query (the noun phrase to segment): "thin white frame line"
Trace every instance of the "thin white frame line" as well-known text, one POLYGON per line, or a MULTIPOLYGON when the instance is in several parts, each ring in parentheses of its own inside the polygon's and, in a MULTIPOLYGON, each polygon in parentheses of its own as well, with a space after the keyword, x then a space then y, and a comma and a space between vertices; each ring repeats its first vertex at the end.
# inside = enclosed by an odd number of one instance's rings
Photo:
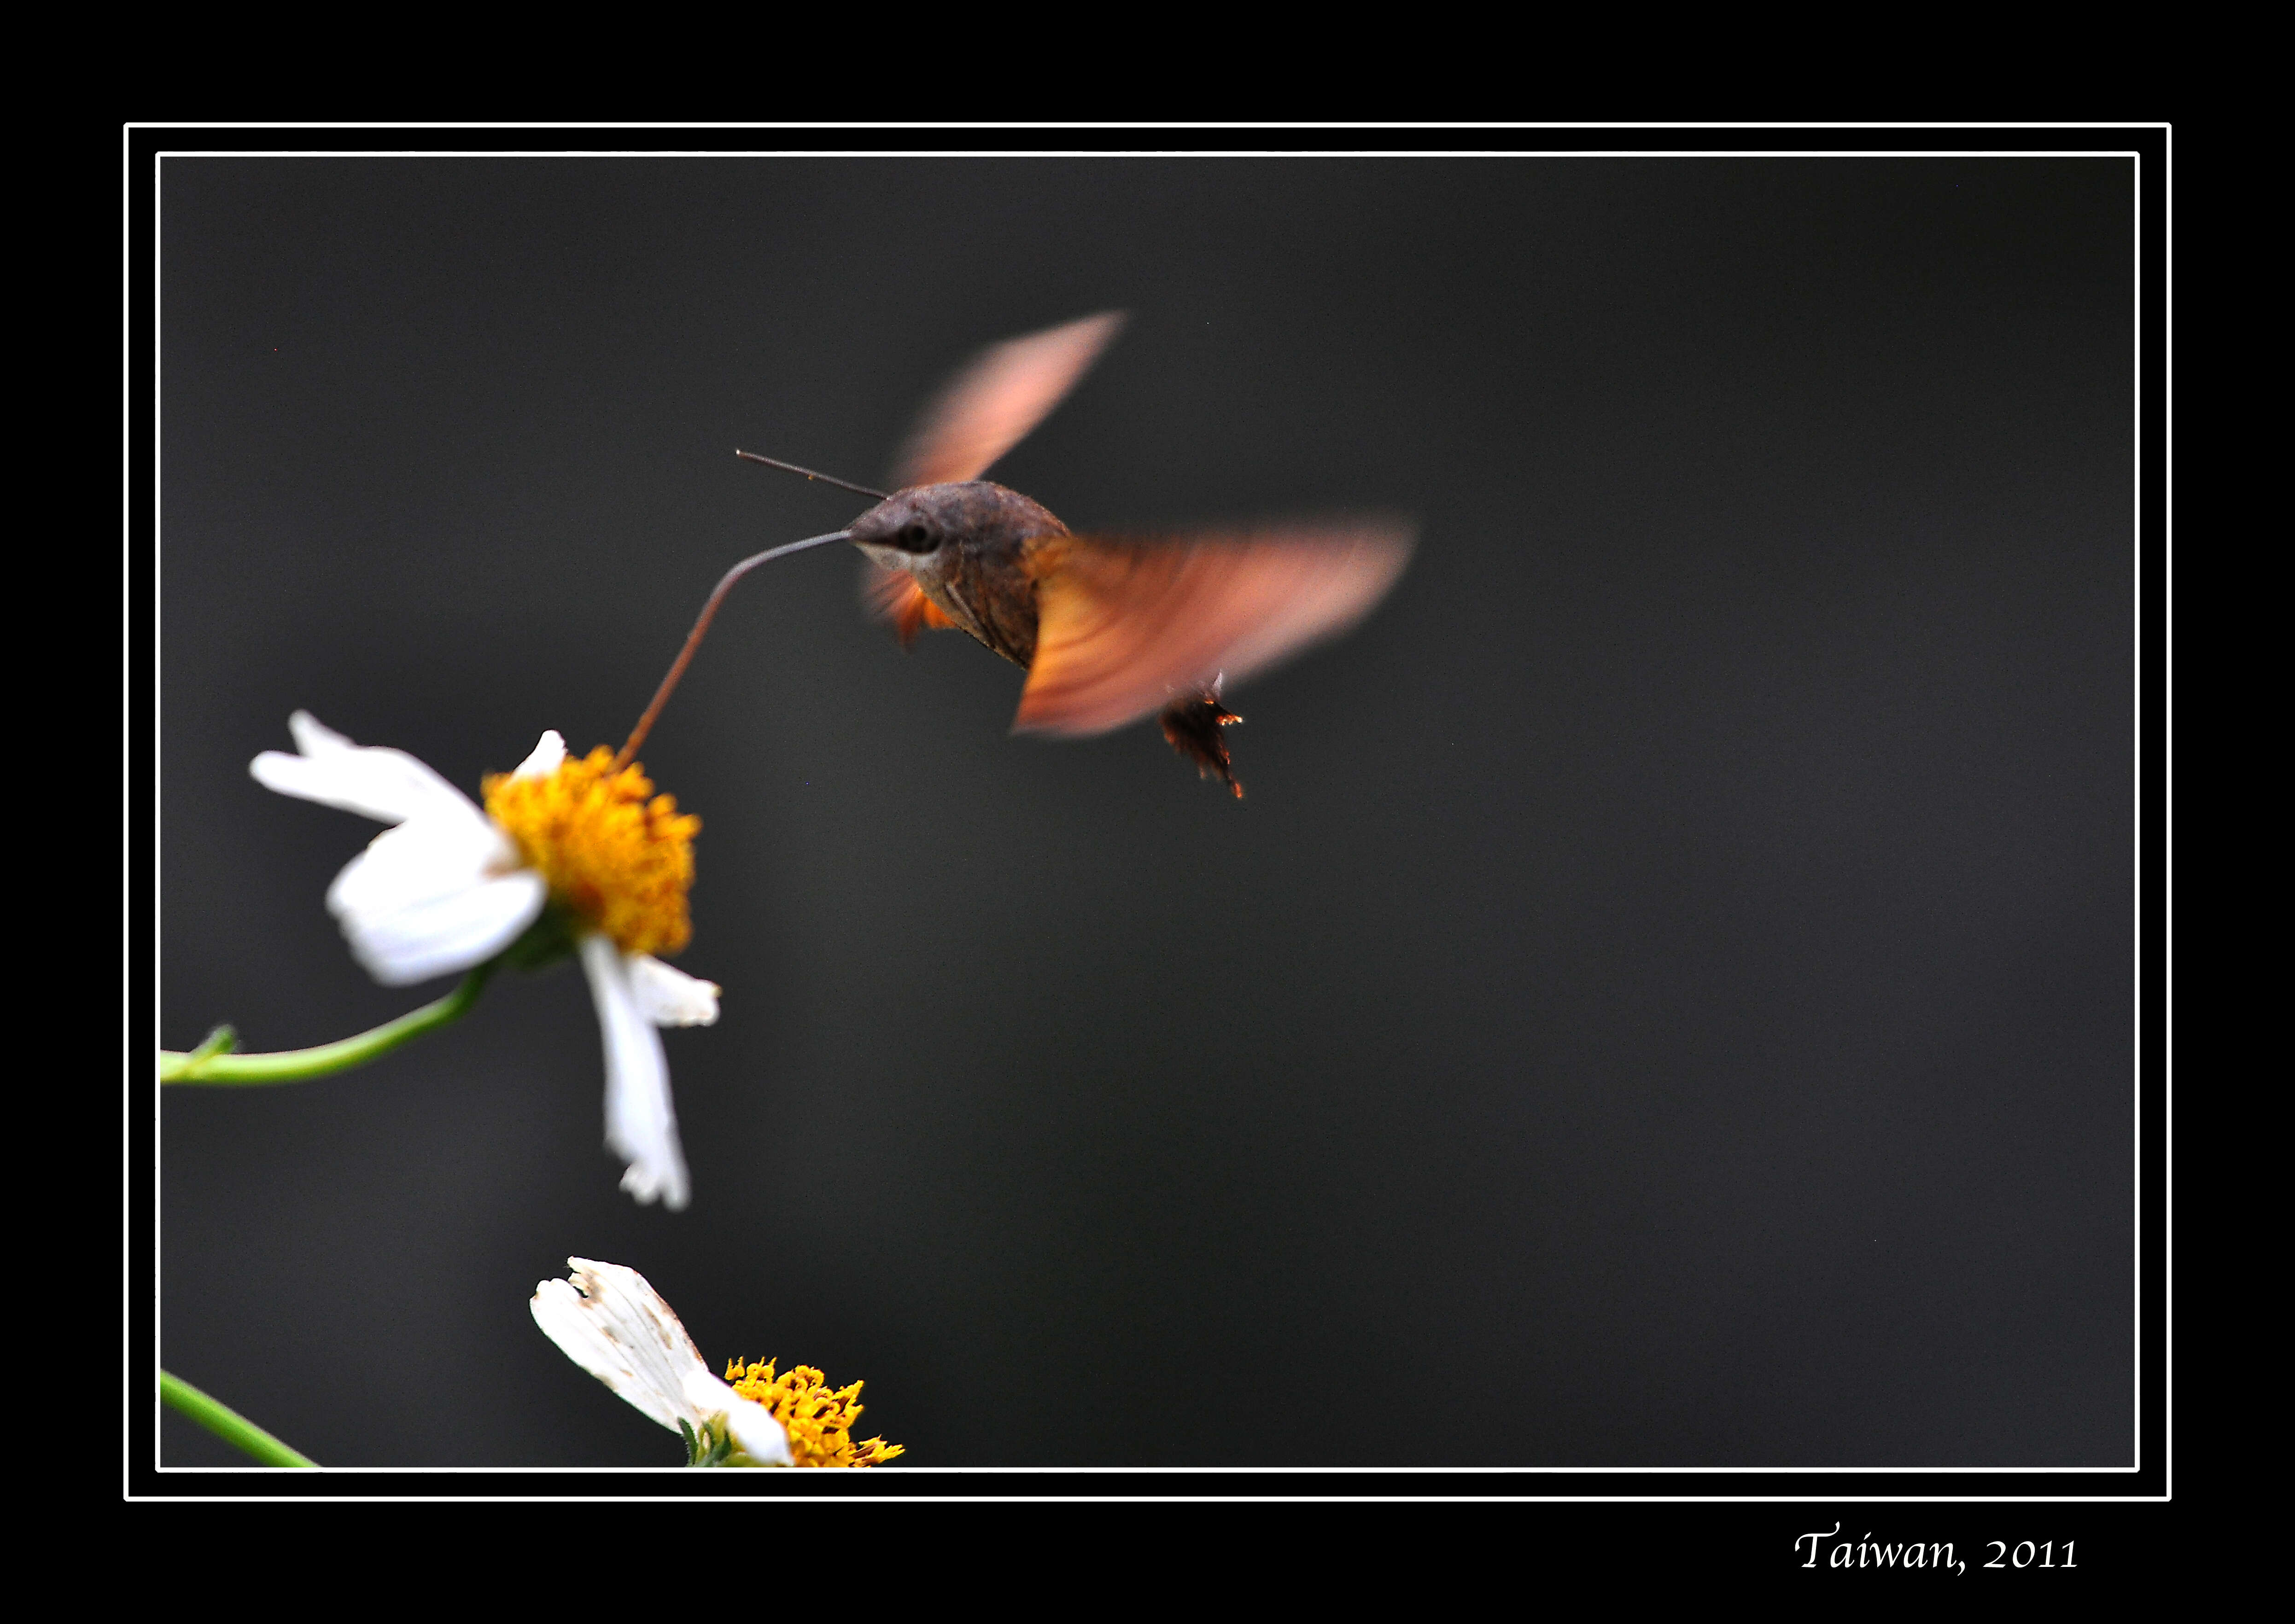
MULTIPOLYGON (((134 353, 128 339, 134 323, 132 147, 124 137, 121 156, 121 431, 122 586, 135 578, 135 517, 134 509, 132 447, 134 353)), ((121 986, 132 986, 134 829, 131 796, 135 745, 132 703, 133 593, 124 589, 120 607, 122 632, 121 677, 121 986)), ((123 1131, 120 1147, 122 1273, 120 1277, 123 1340, 132 1322, 135 1274, 132 1256, 132 1134, 123 1131)), ((159 810, 154 796, 151 836, 153 863, 151 1032, 155 1037, 160 1030, 159 907, 159 810)), ((131 1000, 122 999, 123 1071, 120 1084, 123 1128, 133 1119, 137 1046, 131 1000)), ((123 1384, 121 1412, 123 1446, 132 1435, 133 1383, 123 1384)), ((155 613, 152 698, 157 704, 159 681, 156 641, 159 621, 155 613)), ((158 1309, 158 1259, 149 1285, 158 1309)), ((151 1101, 154 1132, 159 1127, 159 1101, 151 1101)), ((156 1423, 157 1351, 155 1334, 153 1393, 156 1423)), ((155 1146, 153 1187, 159 1184, 155 1146)))
MULTIPOLYGON (((901 1474, 952 1477, 1360 1477, 1367 1474, 1401 1477, 1522 1477, 1534 1474, 1564 1477, 1821 1477, 1885 1473, 1893 1477, 2136 1477, 2137 1465, 902 1465, 901 1474)), ((408 1477, 452 1476, 519 1477, 531 1472, 617 1477, 624 1473, 682 1473, 685 1465, 306 1465, 306 1473, 393 1473, 408 1477)), ((160 1473, 272 1473, 276 1465, 160 1465, 160 1473)))
POLYGON ((700 130, 1011 130, 1015 129, 1087 130, 1331 130, 1378 132, 1387 130, 1502 130, 1970 129, 2041 129, 2170 130, 2173 125, 2164 120, 2003 121, 1882 120, 1858 121, 1469 121, 1466 120, 1319 121, 936 121, 801 120, 781 121, 126 121, 123 130, 269 129, 359 130, 434 129, 700 130))
MULTIPOLYGON (((2174 533, 2173 459, 2173 258, 2172 126, 2165 128, 2162 173, 2163 318, 2162 330, 2163 357, 2162 465, 2163 523, 2162 527, 2163 691, 2161 763, 2163 777, 2162 830, 2166 859, 2161 866, 2163 888, 2161 982, 2163 986, 2162 1032, 2163 1164, 2163 1392, 2172 1399, 2174 1358, 2172 1275, 2173 1271, 2174 1015, 2175 980, 2173 886, 2174 815, 2173 536, 2174 533)), ((2169 1499, 2173 1493, 2173 1404, 2163 1404, 2163 1489, 2169 1499)), ((2142 804, 2141 740, 2142 696, 2140 680, 2135 694, 2138 741, 2136 796, 2139 821, 2142 804)), ((2142 1280, 2140 1251, 2134 1260, 2140 1309, 2142 1280)), ((2139 439, 2135 455, 2140 483, 2143 447, 2139 439)), ((2142 405, 2139 372, 2136 410, 2140 422, 2142 405)), ((2139 618, 2136 640, 2140 659, 2142 634, 2139 618)), ((2139 1315, 2138 1370, 2141 1367, 2141 1319, 2139 1315)), ((2137 1141, 2141 1143, 2141 1115, 2139 1104, 2137 1141)), ((2136 1002, 2140 1012, 2142 989, 2139 982, 2136 1002)), ((2141 277, 2141 247, 2139 240, 2137 268, 2141 277)), ((2139 962, 2143 938, 2139 930, 2137 938, 2139 962)), ((2137 895, 2139 922, 2142 900, 2140 887, 2137 895)), ((2140 1229, 2142 1216, 2140 1204, 2136 1220, 2140 1229)), ((2139 506, 2137 519, 2140 532, 2142 515, 2139 506)))
MULTIPOLYGON (((1383 151, 1376 150, 1300 152, 1297 151, 1190 152, 1177 151, 982 151, 973 152, 893 151, 631 151, 626 152, 576 151, 341 151, 331 148, 298 151, 165 149, 152 153, 152 404, 153 546, 151 553, 153 623, 151 631, 153 730, 151 741, 152 791, 153 957, 152 1029, 156 1032, 160 1020, 160 897, 159 862, 162 855, 159 826, 163 730, 159 726, 163 692, 161 678, 160 547, 159 548, 160 477, 162 469, 162 165, 169 158, 346 158, 347 157, 457 158, 475 159, 857 157, 855 158, 970 157, 1062 158, 1075 157, 1262 157, 1263 158, 1361 157, 1441 158, 1490 157, 1494 159, 1540 158, 2123 158, 2133 160, 2133 316, 2134 330, 2133 409, 2135 425, 2134 446, 2133 578, 2135 618, 2133 626, 2133 661, 2135 666, 2133 743, 2135 860, 2134 956, 2136 969, 2133 1000, 2134 1057, 2132 1281, 2135 1309, 2132 1342, 2134 1464, 2112 1466, 1891 1466, 1665 1467, 1665 1466, 1269 1467, 958 1467, 917 1465, 905 1470, 923 1473, 1358 1473, 1367 1472, 1489 1474, 1489 1473, 2048 1473, 2061 1475, 2139 1474, 2143 1471, 2143 153, 2135 151, 1563 151, 1544 152, 1531 150, 1383 151)), ((151 1285, 153 1297, 152 1369, 159 1369, 163 1298, 159 1286, 164 1237, 160 1220, 161 1089, 156 1081, 152 1084, 151 1106, 154 1135, 153 1216, 154 1269, 151 1285)), ((514 1473, 533 1471, 609 1473, 655 1468, 570 1467, 320 1467, 342 1472, 514 1473)), ((123 321, 130 283, 127 177, 133 149, 125 132, 141 128, 250 127, 247 126, 170 126, 130 124, 123 126, 123 321)), ((2144 128, 2165 131, 2172 151, 2172 127, 2164 124, 2051 125, 1854 125, 1851 128, 2100 127, 2111 129, 2144 128)), ((2162 1013, 2170 1050, 2163 1061, 2167 1139, 2172 1159, 2172 975, 2167 976, 2167 1009, 2162 1013)), ((1471 126, 1387 126, 1411 128, 1842 127, 1827 126, 1635 126, 1635 125, 1471 126)), ((2168 791, 2172 804, 2172 624, 2165 631, 2168 662, 2164 680, 2168 684, 2163 717, 2168 791)), ((123 617, 123 770, 127 760, 129 711, 127 703, 127 631, 131 626, 130 604, 124 595, 123 617)), ((123 579, 131 551, 132 490, 123 477, 123 579)), ((262 1468, 168 1466, 155 1459, 151 1469, 159 1474, 268 1470, 262 1468)), ((747 125, 593 126, 542 126, 566 128, 754 128, 747 125)), ((2168 916, 2162 924, 2169 937, 2162 949, 2168 955, 2165 967, 2172 968, 2172 864, 2162 883, 2168 887, 2168 916)), ((125 895, 131 877, 127 871, 127 843, 123 838, 123 967, 127 955, 128 903, 125 895)), ((2164 456, 2172 457, 2172 399, 2163 403, 2164 456)), ((123 444, 128 420, 129 354, 123 348, 123 444)), ((155 1381, 151 1396, 156 1457, 163 1412, 155 1381)), ((390 128, 517 128, 529 126, 390 125, 390 128)), ((2172 1212, 2163 1214, 2168 1241, 2164 1266, 2172 1277, 2172 1212)), ((2172 207, 2170 202, 2165 229, 2169 233, 2167 292, 2172 298, 2172 207)), ((127 1144, 123 1140, 123 1253, 127 1225, 127 1144)), ((2162 560, 2168 576, 2168 609, 2172 622, 2172 559, 2162 560)), ((2168 1309, 2168 1375, 2172 1380, 2172 1298, 2168 1309)), ((251 127, 374 128, 361 126, 256 126, 251 127)), ((1342 126, 1251 126, 1244 128, 1357 127, 1342 126)), ((2172 511, 2165 521, 2165 544, 2172 548, 2172 511)), ((2172 1498, 2172 1451, 2167 1466, 2171 1477, 2160 1498, 2172 1498)), ((123 833, 128 794, 125 770, 122 788, 123 833)), ((2164 812, 2168 836, 2172 844, 2172 804, 2164 812)), ((123 1308, 129 1291, 126 1259, 123 1265, 123 1308)), ((875 126, 782 126, 774 127, 886 127, 875 126)), ((2172 322, 2162 338, 2172 358, 2172 322)), ((2169 503, 2172 504, 2172 470, 2165 474, 2169 503)), ((2172 1444, 2172 1402, 2165 1424, 2172 1444)), ((2172 367, 2162 386, 2173 394, 2172 367)), ((2167 1171, 2168 1199, 2172 1199, 2172 1167, 2167 1171)), ((1131 126, 1076 126, 1078 128, 1136 127, 1131 126)), ((1229 126, 1180 126, 1187 128, 1229 128, 1229 126)), ((973 127, 934 126, 893 127, 973 127)), ((132 1041, 132 1034, 123 1032, 124 1041, 132 1041)), ((2163 189, 2172 188, 2163 176, 2163 189)))
MULTIPOLYGON (((1771 1495, 1725 1497, 1683 1495, 1417 1495, 1396 1493, 1319 1494, 1297 1492, 1270 1495, 1197 1493, 1180 1495, 1140 1493, 1094 1497, 1094 1503, 1203 1503, 1585 1504, 1806 1504, 1915 1505, 2065 1503, 2060 1498, 2020 1496, 1832 1496, 1771 1495)), ((1074 1503, 1074 1496, 1050 1493, 952 1494, 838 1494, 823 1496, 755 1493, 554 1495, 529 1492, 517 1495, 439 1494, 404 1496, 374 1493, 319 1496, 268 1494, 228 1496, 228 1502, 409 1503, 604 1502, 726 1505, 748 1508, 762 1502, 788 1506, 1000 1503, 1074 1503)), ((2099 1496, 2081 1498, 2078 1505, 2155 1504, 2153 1496, 2099 1496)), ((266 1468, 213 1468, 261 1473, 266 1468)))
POLYGON ((1325 150, 1146 148, 1120 151, 1055 149, 913 150, 908 149, 783 149, 724 150, 567 148, 563 149, 372 149, 348 147, 285 150, 243 149, 174 149, 154 151, 154 159, 722 159, 734 161, 771 159, 2136 159, 2138 151, 2103 148, 2016 151, 1927 149, 1729 150, 1544 149, 1328 149, 1325 150))
POLYGON ((2131 990, 2132 1033, 2131 1066, 2131 1191, 2133 1199, 2131 1272, 2135 1311, 2131 1328, 2135 1459, 2140 1469, 2143 1457, 2143 951, 2142 662, 2143 434, 2143 160, 2139 154, 2134 163, 2132 220, 2132 402, 2135 430, 2131 448, 2132 662, 2136 684, 2131 718, 2132 771, 2133 951, 2138 967, 2131 990))
MULTIPOLYGON (((159 167, 155 162, 151 219, 153 282, 151 292, 151 464, 152 530, 149 557, 153 618, 151 627, 153 716, 151 745, 153 883, 151 903, 153 977, 151 1000, 153 1049, 158 1049, 162 1012, 162 902, 164 732, 159 707, 164 693, 163 599, 164 508, 162 500, 164 469, 164 313, 163 194, 159 167)), ((151 1342, 148 1400, 152 1418, 155 1464, 165 1424, 158 1375, 163 1367, 164 1268, 163 1183, 164 1090, 154 1073, 150 1073, 151 1130, 154 1136, 151 1196, 152 1204, 151 1342)))

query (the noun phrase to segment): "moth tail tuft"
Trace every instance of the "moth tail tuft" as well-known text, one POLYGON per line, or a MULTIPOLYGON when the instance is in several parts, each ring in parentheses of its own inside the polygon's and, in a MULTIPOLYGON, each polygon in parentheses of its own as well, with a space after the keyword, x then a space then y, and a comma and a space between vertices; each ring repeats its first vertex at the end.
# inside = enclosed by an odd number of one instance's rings
POLYGON ((1183 698, 1175 699, 1158 714, 1164 736, 1178 754, 1197 764, 1200 778, 1218 778, 1238 800, 1244 796, 1244 788, 1233 774, 1230 754, 1221 730, 1244 719, 1225 708, 1219 697, 1218 682, 1183 698))

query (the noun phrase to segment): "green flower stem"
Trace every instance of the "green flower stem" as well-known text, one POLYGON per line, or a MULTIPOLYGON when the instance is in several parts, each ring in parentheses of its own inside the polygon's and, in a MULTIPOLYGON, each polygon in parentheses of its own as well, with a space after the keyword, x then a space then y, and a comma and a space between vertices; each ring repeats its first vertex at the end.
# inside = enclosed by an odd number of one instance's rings
POLYGON ((500 961, 495 959, 473 969, 452 993, 391 1022, 339 1041, 298 1050, 251 1054, 232 1053, 235 1037, 229 1027, 220 1027, 193 1051, 160 1051, 160 1082, 228 1086, 267 1085, 314 1079, 367 1064, 418 1036, 459 1019, 474 1003, 500 961))
POLYGON ((265 1465, 313 1469, 316 1463, 200 1391, 162 1369, 159 1373, 161 1397, 167 1405, 265 1465))

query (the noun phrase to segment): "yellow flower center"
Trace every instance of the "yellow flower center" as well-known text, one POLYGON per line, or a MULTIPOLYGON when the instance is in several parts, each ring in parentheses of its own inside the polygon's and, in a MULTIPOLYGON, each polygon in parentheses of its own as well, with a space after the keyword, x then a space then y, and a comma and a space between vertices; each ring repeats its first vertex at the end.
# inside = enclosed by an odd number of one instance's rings
POLYGON ((687 898, 694 875, 690 840, 701 827, 698 818, 677 813, 674 796, 652 794, 653 786, 636 763, 613 772, 613 753, 600 746, 583 759, 568 758, 551 775, 529 777, 489 774, 483 785, 486 813, 514 839, 525 861, 543 875, 552 899, 632 954, 673 955, 687 945, 691 933, 687 898))
POLYGON ((826 1386, 822 1371, 800 1365, 777 1376, 774 1361, 746 1364, 738 1358, 729 1363, 725 1378, 739 1394, 766 1406, 785 1428, 795 1466, 874 1466, 904 1453, 902 1446, 887 1445, 880 1436, 854 1445, 849 1432, 864 1408, 856 1401, 862 1382, 832 1391, 826 1386))

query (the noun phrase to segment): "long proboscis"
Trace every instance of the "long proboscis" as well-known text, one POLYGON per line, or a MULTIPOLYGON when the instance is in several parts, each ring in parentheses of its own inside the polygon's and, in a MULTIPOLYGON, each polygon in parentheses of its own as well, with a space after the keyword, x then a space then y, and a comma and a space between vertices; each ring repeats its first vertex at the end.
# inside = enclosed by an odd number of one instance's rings
POLYGON ((677 658, 668 671, 649 704, 612 764, 617 771, 629 763, 649 732, 703 640, 720 605, 735 583, 751 570, 780 557, 851 538, 849 530, 842 530, 775 547, 740 561, 725 573, 704 605, 677 658))

